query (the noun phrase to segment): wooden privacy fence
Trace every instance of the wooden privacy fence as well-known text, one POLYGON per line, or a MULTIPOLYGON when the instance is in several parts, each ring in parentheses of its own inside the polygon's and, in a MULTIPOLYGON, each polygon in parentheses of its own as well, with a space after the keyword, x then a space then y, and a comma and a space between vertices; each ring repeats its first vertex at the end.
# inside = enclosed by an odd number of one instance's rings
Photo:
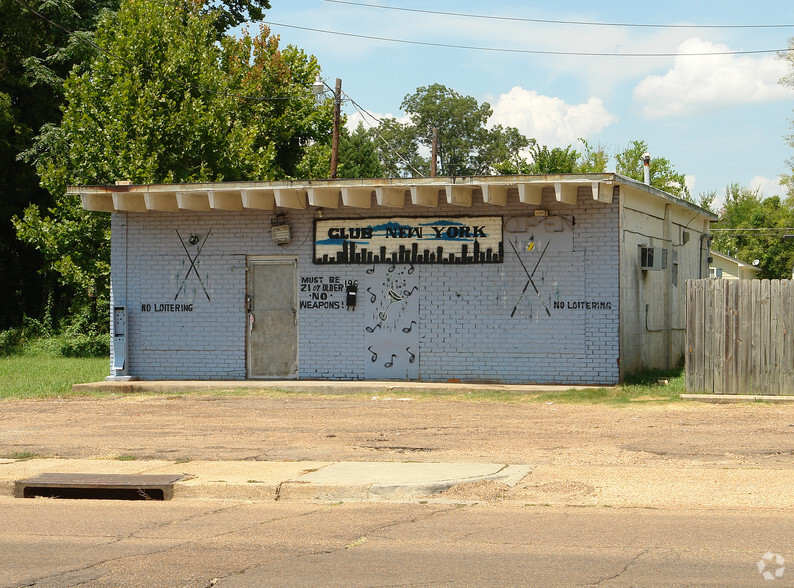
POLYGON ((686 388, 689 393, 774 395, 794 395, 794 280, 735 280, 701 279, 687 281, 686 334, 686 388))

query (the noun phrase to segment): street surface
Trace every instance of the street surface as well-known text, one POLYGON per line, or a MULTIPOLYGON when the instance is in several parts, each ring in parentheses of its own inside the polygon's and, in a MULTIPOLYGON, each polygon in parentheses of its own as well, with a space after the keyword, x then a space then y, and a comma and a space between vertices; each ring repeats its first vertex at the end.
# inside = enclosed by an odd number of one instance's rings
POLYGON ((0 585, 48 587, 165 586, 217 587, 311 586, 790 586, 790 576, 766 582, 756 566, 767 551, 790 553, 794 514, 782 511, 693 510, 689 511, 529 506, 497 504, 485 505, 372 503, 337 504, 201 501, 157 503, 1 498, 0 503, 0 585))
POLYGON ((329 503, 191 499, 157 502, 77 501, 0 497, 0 586, 416 586, 439 585, 594 586, 778 586, 794 584, 794 494, 790 490, 794 444, 794 405, 784 404, 633 406, 625 407, 461 401, 448 398, 422 400, 265 394, 249 396, 152 396, 14 401, 1 402, 0 454, 108 460, 170 460, 184 472, 197 460, 449 462, 529 464, 534 470, 513 487, 493 482, 459 485, 426 501, 329 503))

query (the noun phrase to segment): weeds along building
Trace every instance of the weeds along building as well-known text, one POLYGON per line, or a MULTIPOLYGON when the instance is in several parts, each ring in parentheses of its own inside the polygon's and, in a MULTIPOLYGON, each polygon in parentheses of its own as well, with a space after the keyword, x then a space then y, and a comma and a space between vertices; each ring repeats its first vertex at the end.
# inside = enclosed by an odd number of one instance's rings
POLYGON ((125 185, 72 187, 86 210, 112 213, 111 304, 111 378, 170 379, 379 379, 519 383, 616 384, 627 373, 646 367, 666 368, 676 365, 684 355, 685 279, 708 277, 708 228, 715 217, 702 209, 642 183, 615 174, 223 183, 180 185, 125 185))

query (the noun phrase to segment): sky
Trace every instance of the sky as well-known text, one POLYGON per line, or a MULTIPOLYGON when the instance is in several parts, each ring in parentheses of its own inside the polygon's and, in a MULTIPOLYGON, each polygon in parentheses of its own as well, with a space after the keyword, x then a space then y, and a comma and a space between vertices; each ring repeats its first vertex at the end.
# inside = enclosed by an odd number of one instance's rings
MULTIPOLYGON (((414 0, 272 0, 264 19, 284 44, 292 44, 315 56, 330 87, 340 77, 343 91, 353 100, 342 103, 350 127, 362 120, 352 101, 376 116, 405 117, 400 107, 405 96, 435 82, 490 104, 494 112, 488 124, 510 125, 547 146, 581 148, 580 137, 614 155, 635 140, 645 140, 652 156, 667 158, 678 172, 685 174, 692 196, 715 190, 720 201, 729 183, 759 188, 763 196, 784 195, 778 177, 791 171, 786 162, 794 153, 784 137, 793 133, 794 90, 778 84, 781 78, 792 73, 791 64, 774 53, 687 55, 701 53, 783 50, 794 35, 794 3, 789 0, 671 0, 655 6, 642 2, 569 0, 565 2, 438 0, 431 3, 414 0), (465 47, 434 46, 378 40, 361 36, 465 47), (592 54, 645 54, 638 56, 597 56, 592 54), (536 52, 589 54, 585 55, 540 54, 536 52), (430 14, 416 10, 458 14, 430 14)), ((614 171, 614 156, 608 170, 614 171)))

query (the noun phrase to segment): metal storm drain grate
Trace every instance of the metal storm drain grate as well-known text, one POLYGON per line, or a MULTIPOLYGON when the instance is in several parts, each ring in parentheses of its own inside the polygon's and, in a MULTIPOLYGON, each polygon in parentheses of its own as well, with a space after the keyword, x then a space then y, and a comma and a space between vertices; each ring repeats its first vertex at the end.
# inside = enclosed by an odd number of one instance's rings
POLYGON ((182 475, 168 474, 159 475, 91 474, 69 473, 42 473, 32 478, 15 481, 15 498, 27 498, 42 497, 72 499, 148 500, 170 500, 173 496, 173 484, 186 476, 182 475))

